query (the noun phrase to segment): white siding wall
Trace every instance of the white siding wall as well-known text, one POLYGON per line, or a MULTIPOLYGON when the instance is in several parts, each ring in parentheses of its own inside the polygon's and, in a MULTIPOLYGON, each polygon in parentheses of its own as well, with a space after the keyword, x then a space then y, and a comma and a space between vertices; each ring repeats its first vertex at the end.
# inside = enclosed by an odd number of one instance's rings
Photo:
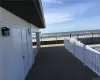
MULTIPOLYGON (((28 49, 28 55, 29 67, 28 71, 29 70, 34 62, 34 58, 32 46, 32 40, 31 35, 29 35, 27 31, 29 30, 27 29, 31 29, 32 25, 31 27, 30 24, 22 19, 18 17, 4 9, 0 7, 0 80, 25 80, 23 79, 27 76, 24 75, 25 71, 24 69, 25 63, 24 65, 24 60, 20 61, 22 58, 23 51, 20 50, 23 49, 21 45, 22 45, 22 44, 21 38, 20 38, 22 34, 18 33, 16 29, 15 31, 14 28, 20 29, 19 30, 19 32, 23 30, 24 29, 26 29, 27 39, 27 43, 22 43, 24 44, 26 44, 28 49), (1 31, 1 27, 6 27, 10 28, 10 36, 4 37, 3 35, 2 37, 1 31), (21 34, 20 35, 20 36, 17 35, 21 34), (19 69, 19 73, 18 71, 19 69), (18 46, 20 47, 17 47, 18 46), (20 64, 22 65, 19 65, 20 64)), ((38 28, 34 27, 33 27, 34 31, 36 30, 37 32, 38 28)))
POLYGON ((16 25, 19 26, 29 28, 29 23, 20 18, 6 10, 0 7, 0 21, 6 25, 8 26, 6 27, 11 27, 16 25))
POLYGON ((31 29, 31 30, 33 33, 38 32, 39 32, 39 29, 33 25, 31 24, 30 23, 31 29))

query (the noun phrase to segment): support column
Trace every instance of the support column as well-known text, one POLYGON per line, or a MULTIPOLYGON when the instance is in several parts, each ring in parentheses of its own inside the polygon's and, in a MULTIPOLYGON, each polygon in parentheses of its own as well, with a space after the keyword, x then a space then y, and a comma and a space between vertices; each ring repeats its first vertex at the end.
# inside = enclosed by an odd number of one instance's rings
POLYGON ((41 45, 40 44, 40 32, 36 32, 36 39, 37 47, 38 51, 41 45))

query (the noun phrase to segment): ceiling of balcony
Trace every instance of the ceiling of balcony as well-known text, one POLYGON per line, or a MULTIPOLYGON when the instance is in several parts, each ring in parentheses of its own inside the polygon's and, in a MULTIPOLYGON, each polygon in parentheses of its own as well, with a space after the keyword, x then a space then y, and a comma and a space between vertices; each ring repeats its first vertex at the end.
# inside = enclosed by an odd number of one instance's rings
POLYGON ((44 19, 43 12, 41 4, 41 1, 37 0, 3 0, 0 2, 1 4, 0 3, 1 7, 5 8, 6 9, 14 14, 27 21, 28 22, 33 24, 39 28, 44 28, 45 27, 45 23, 44 19))

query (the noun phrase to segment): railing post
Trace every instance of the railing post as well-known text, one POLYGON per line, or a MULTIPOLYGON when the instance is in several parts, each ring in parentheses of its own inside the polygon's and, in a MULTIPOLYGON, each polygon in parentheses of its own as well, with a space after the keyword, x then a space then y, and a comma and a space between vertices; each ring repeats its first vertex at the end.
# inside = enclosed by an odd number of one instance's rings
POLYGON ((76 56, 75 53, 76 55, 75 50, 75 41, 74 43, 74 57, 76 57, 76 56))
POLYGON ((99 63, 98 61, 99 65, 99 74, 100 72, 100 54, 99 57, 99 63))
POLYGON ((36 36, 37 46, 38 51, 40 47, 41 47, 40 40, 40 32, 36 32, 36 36))
POLYGON ((85 61, 86 57, 85 59, 86 49, 86 45, 83 45, 84 53, 84 59, 83 63, 84 61, 84 66, 86 66, 86 59, 85 61))

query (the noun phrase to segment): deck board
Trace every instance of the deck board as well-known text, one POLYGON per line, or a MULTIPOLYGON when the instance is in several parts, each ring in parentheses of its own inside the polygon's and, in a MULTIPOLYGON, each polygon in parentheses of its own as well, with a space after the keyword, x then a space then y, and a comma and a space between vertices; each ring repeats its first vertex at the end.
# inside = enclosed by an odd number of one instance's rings
POLYGON ((61 47, 55 47, 45 48, 41 48, 36 57, 35 63, 32 68, 28 75, 27 79, 25 80, 91 80, 98 77, 98 76, 87 67, 85 66, 76 58, 69 52, 63 47, 59 46, 61 47))

